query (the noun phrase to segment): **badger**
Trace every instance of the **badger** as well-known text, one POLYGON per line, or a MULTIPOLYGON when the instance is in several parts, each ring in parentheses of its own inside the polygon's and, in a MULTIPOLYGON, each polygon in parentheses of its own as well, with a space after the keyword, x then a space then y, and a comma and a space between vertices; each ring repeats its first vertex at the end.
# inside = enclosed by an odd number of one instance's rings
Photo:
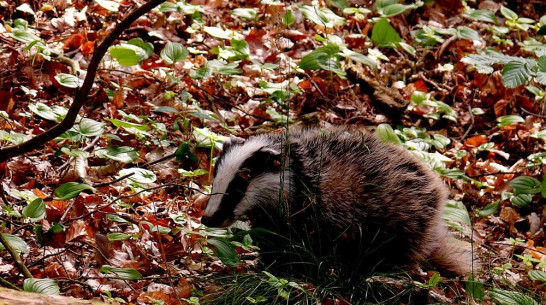
MULTIPOLYGON (((200 222, 208 227, 227 227, 244 215, 248 217, 253 227, 263 227, 291 240, 299 241, 321 259, 331 254, 352 272, 380 270, 379 266, 415 267, 420 261, 427 260, 450 273, 464 275, 477 268, 470 248, 453 239, 442 221, 442 211, 448 197, 447 187, 431 169, 402 147, 384 143, 373 134, 361 129, 346 127, 295 129, 261 134, 247 139, 233 138, 224 142, 223 151, 216 161, 211 195, 200 222)), ((284 244, 278 242, 273 245, 278 251, 272 258, 278 258, 284 244)))

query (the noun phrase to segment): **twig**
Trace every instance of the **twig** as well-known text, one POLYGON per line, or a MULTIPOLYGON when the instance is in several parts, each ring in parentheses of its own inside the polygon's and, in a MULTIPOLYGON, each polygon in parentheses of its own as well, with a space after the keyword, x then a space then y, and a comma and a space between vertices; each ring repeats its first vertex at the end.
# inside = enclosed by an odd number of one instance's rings
POLYGON ((12 157, 20 155, 31 151, 42 146, 46 143, 58 137, 68 130, 73 126, 79 112, 82 107, 88 99, 89 93, 93 85, 96 74, 101 61, 108 49, 125 29, 127 29, 133 22, 156 6, 164 2, 166 0, 150 0, 143 5, 132 12, 120 22, 96 49, 89 64, 84 82, 77 92, 73 101, 65 117, 61 122, 50 129, 18 145, 10 146, 0 150, 0 164, 12 157))
POLYGON ((98 187, 102 187, 110 185, 125 179, 135 174, 133 173, 129 173, 114 180, 109 182, 100 183, 92 186, 96 188, 98 187))
POLYGON ((176 152, 174 153, 172 153, 165 156, 156 160, 149 162, 143 165, 142 168, 146 168, 153 165, 169 159, 175 156, 176 156, 176 152))
POLYGON ((130 75, 135 76, 147 78, 150 78, 159 83, 163 83, 163 80, 162 80, 158 78, 153 75, 142 74, 138 74, 126 71, 115 69, 110 69, 102 68, 104 69, 99 69, 99 71, 114 72, 130 75))
POLYGON ((8 202, 6 195, 5 194, 5 192, 3 186, 3 185, 0 180, 0 198, 3 200, 4 204, 10 206, 9 200, 8 202))
POLYGON ((521 110, 527 114, 542 118, 546 118, 546 115, 537 114, 529 111, 525 109, 522 107, 520 107, 520 111, 521 110))
POLYGON ((455 35, 453 36, 452 36, 446 40, 444 42, 438 50, 438 51, 435 56, 435 59, 438 60, 442 55, 450 44, 459 38, 455 35))
MULTIPOLYGON (((86 147, 81 150, 86 151, 87 151, 94 147, 100 139, 100 137, 98 136, 94 138, 91 143, 86 146, 86 147)), ((68 161, 57 169, 59 170, 57 171, 62 172, 74 159, 74 157, 70 157, 68 161)))
POLYGON ((21 291, 21 289, 10 282, 6 280, 2 277, 0 275, 0 284, 1 284, 5 287, 16 290, 21 291))
POLYGON ((494 173, 478 174, 480 175, 471 176, 467 176, 472 179, 486 176, 499 175, 507 175, 520 174, 517 172, 495 172, 494 173))
POLYGON ((6 239, 4 234, 0 233, 0 242, 10 254, 13 258, 18 268, 19 268, 26 278, 33 278, 32 274, 30 272, 24 264, 19 254, 12 246, 7 239, 6 239))
POLYGON ((474 116, 472 112, 471 106, 469 104, 468 107, 471 118, 471 123, 470 125, 465 132, 462 137, 462 139, 465 139, 468 135, 473 127, 475 122, 474 121, 474 116))
POLYGON ((43 262, 45 262, 45 260, 51 257, 57 256, 69 250, 75 244, 71 243, 68 243, 64 248, 58 252, 45 255, 28 266, 31 268, 43 262))

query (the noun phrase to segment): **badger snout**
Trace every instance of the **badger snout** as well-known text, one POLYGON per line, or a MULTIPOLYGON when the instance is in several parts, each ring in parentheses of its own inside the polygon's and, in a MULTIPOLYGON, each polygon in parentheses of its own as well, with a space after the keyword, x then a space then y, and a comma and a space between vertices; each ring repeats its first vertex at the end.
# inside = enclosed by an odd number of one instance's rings
POLYGON ((211 216, 203 215, 201 219, 201 223, 207 227, 211 227, 224 228, 228 226, 232 223, 229 219, 226 219, 222 217, 218 217, 218 214, 214 215, 214 214, 211 216))
POLYGON ((223 214, 224 214, 220 206, 221 196, 217 194, 212 194, 208 201, 204 212, 201 219, 202 224, 208 227, 227 227, 230 223, 223 214))
POLYGON ((203 215, 201 219, 201 223, 206 226, 209 227, 216 227, 220 224, 216 216, 215 218, 214 215, 209 216, 205 215, 203 215))

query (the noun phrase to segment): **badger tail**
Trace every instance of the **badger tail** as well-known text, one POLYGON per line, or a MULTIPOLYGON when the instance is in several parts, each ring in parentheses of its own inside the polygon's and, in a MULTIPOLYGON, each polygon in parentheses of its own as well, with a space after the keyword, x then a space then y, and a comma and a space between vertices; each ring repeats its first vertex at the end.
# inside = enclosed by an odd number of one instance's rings
POLYGON ((458 240, 450 236, 446 232, 445 236, 436 247, 431 254, 430 258, 432 262, 443 270, 453 274, 466 275, 479 271, 481 269, 481 265, 477 256, 470 243, 458 240))

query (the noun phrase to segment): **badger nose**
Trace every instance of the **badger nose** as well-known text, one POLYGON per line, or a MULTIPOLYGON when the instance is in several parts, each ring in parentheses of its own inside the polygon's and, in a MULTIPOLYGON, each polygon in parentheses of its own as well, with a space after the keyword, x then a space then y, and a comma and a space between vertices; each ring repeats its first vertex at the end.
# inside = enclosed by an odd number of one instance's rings
POLYGON ((213 221, 213 217, 203 215, 201 219, 201 223, 206 226, 208 227, 212 227, 213 225, 212 226, 213 221))
POLYGON ((223 227, 224 220, 222 217, 218 217, 218 215, 214 214, 212 216, 204 215, 202 216, 201 221, 202 224, 208 227, 214 227, 218 228, 219 227, 223 227))

